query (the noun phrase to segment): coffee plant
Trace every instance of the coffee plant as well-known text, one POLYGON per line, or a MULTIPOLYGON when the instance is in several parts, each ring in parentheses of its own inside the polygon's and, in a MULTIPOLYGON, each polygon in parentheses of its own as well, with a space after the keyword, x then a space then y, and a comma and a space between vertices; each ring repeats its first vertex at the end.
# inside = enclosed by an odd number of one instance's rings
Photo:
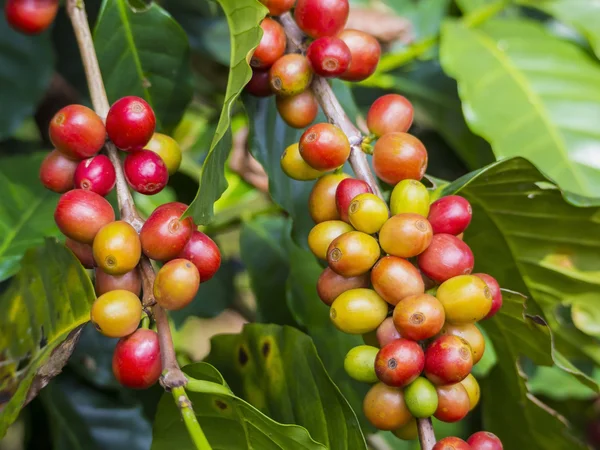
POLYGON ((600 265, 600 130, 600 9, 592 2, 559 0, 187 0, 4 0, 0 31, 0 190, 0 449, 180 449, 567 450, 600 448, 600 265))

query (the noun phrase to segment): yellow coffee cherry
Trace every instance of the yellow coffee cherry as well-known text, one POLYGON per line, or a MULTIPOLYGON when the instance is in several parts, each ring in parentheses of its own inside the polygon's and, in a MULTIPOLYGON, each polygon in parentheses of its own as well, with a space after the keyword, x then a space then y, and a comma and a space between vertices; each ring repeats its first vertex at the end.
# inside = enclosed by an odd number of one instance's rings
POLYGON ((364 193, 355 197, 350 204, 348 211, 348 215, 351 225, 357 230, 369 234, 377 233, 389 217, 389 212, 386 203, 377 196, 371 193, 364 193))

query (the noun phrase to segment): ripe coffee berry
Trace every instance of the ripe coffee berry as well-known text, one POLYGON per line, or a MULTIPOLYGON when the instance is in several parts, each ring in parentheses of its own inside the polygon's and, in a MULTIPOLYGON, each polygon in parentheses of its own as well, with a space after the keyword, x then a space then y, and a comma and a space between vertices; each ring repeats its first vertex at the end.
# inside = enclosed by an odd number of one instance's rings
POLYGON ((380 430, 395 430, 407 424, 411 421, 412 417, 405 402, 403 390, 400 388, 388 386, 383 383, 376 383, 367 393, 363 402, 363 411, 368 421, 376 428, 380 430))
POLYGON ((405 400, 408 408, 413 416, 417 418, 427 418, 432 416, 438 408, 438 399, 435 387, 430 381, 422 377, 417 377, 405 390, 405 400))
POLYGON ((93 253, 91 245, 81 243, 73 240, 67 237, 65 240, 65 246, 70 249, 80 262, 85 269, 93 269, 96 265, 93 257, 93 253))
POLYGON ((272 16, 278 16, 290 10, 294 6, 295 0, 260 0, 269 10, 269 14, 272 16))
POLYGON ((266 69, 270 67, 285 53, 286 45, 286 35, 282 26, 274 20, 266 17, 260 24, 263 34, 261 40, 252 57, 250 64, 253 68, 266 69))
POLYGON ((313 168, 324 171, 332 170, 343 165, 350 155, 350 144, 345 134, 337 127, 328 123, 320 123, 312 126, 307 129, 300 138, 299 147, 300 154, 305 161, 313 168))
POLYGON ((115 220, 114 210, 108 201, 96 193, 79 189, 74 189, 62 195, 59 200, 54 214, 55 222, 62 233, 66 236, 78 242, 91 244, 98 231, 105 225, 115 220))
POLYGON ((189 304, 194 298, 198 290, 200 283, 200 276, 197 267, 189 261, 184 259, 174 259, 165 264, 159 271, 156 276, 153 291, 155 299, 160 306, 168 310, 178 310, 183 308, 189 304))
POLYGON ((380 60, 381 52, 381 47, 378 41, 372 36, 364 32, 358 30, 346 29, 339 34, 338 38, 344 41, 350 50, 351 56, 351 60, 349 68, 339 77, 346 81, 356 82, 364 80, 374 73, 380 60))
POLYGON ((69 158, 74 159, 83 159, 88 158, 99 152, 104 145, 106 138, 106 130, 101 118, 92 110, 82 105, 69 105, 58 111, 52 119, 49 126, 49 137, 54 146, 62 153, 69 158))
POLYGON ((382 249, 387 253, 391 255, 403 258, 408 258, 416 256, 423 252, 430 244, 432 237, 432 232, 430 224, 424 217, 417 214, 399 214, 392 217, 385 222, 380 231, 379 236, 379 241, 382 249))
POLYGON ((390 200, 390 210, 393 215, 405 213, 412 213, 419 214, 425 217, 428 215, 430 206, 430 196, 428 190, 421 182, 414 180, 404 180, 396 184, 392 192, 390 200))
POLYGON ((356 230, 364 232, 368 234, 376 234, 389 217, 389 212, 386 203, 376 195, 369 193, 364 194, 360 194, 353 199, 348 209, 348 215, 350 223, 356 230))
POLYGON ((182 152, 180 147, 176 140, 169 136, 159 133, 154 133, 150 141, 146 144, 145 149, 150 150, 159 155, 167 167, 169 175, 175 174, 179 168, 182 160, 182 152))
POLYGON ((276 100, 276 107, 281 117, 289 126, 300 129, 308 127, 315 119, 318 113, 318 103, 312 91, 308 89, 297 95, 288 97, 278 96, 276 100))
POLYGON ((110 275, 98 268, 95 269, 95 291, 97 296, 100 296, 108 292, 116 290, 125 290, 131 292, 139 297, 142 285, 141 277, 138 269, 136 268, 122 275, 110 275))
POLYGON ((389 343, 381 349, 377 355, 375 362, 375 371, 379 379, 384 383, 390 386, 403 387, 411 383, 420 375, 423 370, 425 362, 423 350, 417 342, 407 339, 401 338, 389 343))
POLYGON ((379 326, 376 330, 376 338, 378 342, 380 348, 382 348, 389 343, 402 337, 394 325, 392 317, 387 317, 379 326))
POLYGON ((416 341, 428 339, 439 333, 445 321, 445 314, 442 304, 434 297, 428 294, 422 294, 408 296, 398 303, 394 309, 393 320, 396 327, 402 336, 416 341))
POLYGON ((394 305, 406 298, 413 295, 423 294, 424 290, 424 283, 417 269, 408 260, 392 256, 385 256, 378 261, 373 268, 371 272, 371 281, 375 290, 390 304, 394 305))
POLYGON ((503 450, 503 446, 502 443, 498 437, 492 433, 488 432, 481 431, 471 435, 467 441, 467 443, 471 446, 471 450, 503 450))
POLYGON ((183 258, 192 262, 197 268, 202 282, 205 282, 212 278, 219 268, 221 263, 221 257, 220 250, 212 239, 205 234, 199 231, 194 231, 184 248, 177 256, 177 258, 183 258))
POLYGON ((104 155, 97 155, 80 162, 74 174, 74 180, 75 188, 89 190, 105 197, 113 188, 116 182, 116 173, 113 165, 108 157, 104 155))
POLYGON ((463 440, 457 437, 446 437, 437 442, 433 449, 434 450, 472 450, 472 448, 463 440))
POLYGON ((145 389, 155 384, 158 380, 162 371, 159 340, 156 332, 148 329, 138 329, 132 334, 119 340, 115 348, 112 363, 112 367, 115 378, 124 386, 133 389, 145 389))
POLYGON ((142 227, 140 234, 141 247, 145 255, 152 259, 160 261, 166 261, 177 257, 183 250, 191 237, 195 227, 191 217, 180 219, 187 208, 185 204, 177 202, 171 202, 159 206, 148 218, 142 227))
POLYGON ((450 279, 441 284, 436 292, 436 296, 440 301, 444 307, 447 321, 453 324, 458 324, 473 323, 482 319, 489 313, 492 303, 491 291, 484 281, 477 277, 472 275, 461 275, 450 279))
POLYGON ((379 350, 377 347, 366 345, 361 345, 351 349, 347 354, 344 361, 344 367, 349 376, 358 381, 369 383, 375 383, 379 380, 374 370, 375 360, 379 350))
POLYGON ((485 339, 483 335, 476 325, 469 323, 453 325, 455 324, 445 323, 440 332, 441 335, 452 335, 463 339, 468 343, 473 355, 473 364, 477 364, 481 359, 485 350, 485 339))
POLYGON ((376 239, 369 235, 358 231, 351 231, 341 235, 332 241, 327 252, 327 260, 331 269, 342 276, 349 277, 358 276, 367 273, 380 257, 380 249, 376 239))
POLYGON ((312 81, 312 72, 309 62, 303 55, 297 54, 286 54, 280 58, 273 64, 269 70, 269 80, 271 89, 275 94, 283 96, 292 96, 297 95, 305 91, 312 81))
POLYGON ((412 104, 403 96, 396 94, 387 94, 377 99, 372 105, 367 116, 367 125, 370 132, 379 137, 392 132, 407 132, 412 123, 414 114, 412 104))
POLYGON ((427 152, 420 140, 410 134, 398 132, 386 134, 377 140, 373 152, 373 167, 377 176, 385 182, 393 185, 405 179, 421 180, 425 173, 427 167, 428 159, 427 152))
POLYGON ((463 380, 471 371, 473 364, 473 359, 471 349, 466 341, 456 336, 449 335, 445 335, 436 339, 427 349, 425 353, 425 376, 432 382, 437 385, 443 385, 457 383, 463 380))
POLYGON ((481 273, 476 273, 478 274, 473 274, 484 281, 490 290, 492 297, 492 304, 491 308, 489 312, 484 319, 488 319, 494 316, 502 306, 503 303, 502 294, 500 287, 496 279, 491 276, 487 274, 481 273))
POLYGON ((350 334, 363 334, 374 330, 382 323, 386 316, 388 309, 387 304, 375 291, 368 289, 353 289, 345 292, 336 298, 331 306, 330 313, 330 318, 335 326, 341 331, 350 334))
POLYGON ((458 235, 464 232, 470 223, 472 216, 472 209, 470 203, 462 197, 453 195, 437 199, 431 206, 428 218, 432 225, 434 233, 445 233, 454 235, 458 235))
POLYGON ((317 283, 317 292, 321 300, 327 305, 331 305, 336 298, 343 293, 351 289, 364 288, 369 288, 369 275, 366 274, 359 276, 347 278, 343 277, 327 267, 324 270, 320 276, 317 283))
POLYGON ((260 70, 254 69, 251 79, 245 87, 245 91, 254 96, 259 97, 267 97, 273 95, 273 91, 271 90, 269 72, 268 70, 260 70))
POLYGON ((78 165, 78 162, 68 158, 57 150, 53 150, 45 157, 40 167, 39 177, 43 185, 48 189, 54 192, 63 193, 73 189, 75 171, 78 165))
POLYGON ((328 220, 339 220, 340 216, 337 209, 336 202, 336 192, 338 187, 342 180, 349 178, 349 175, 342 173, 337 174, 328 174, 323 176, 316 182, 311 191, 308 202, 309 206, 309 212, 314 222, 319 223, 328 220))
POLYGON ((5 13, 6 19, 11 27, 23 33, 33 35, 41 33, 51 25, 55 18, 58 10, 59 4, 59 0, 7 0, 5 7, 5 13))
POLYGON ((94 239, 93 246, 94 259, 98 267, 105 272, 112 275, 123 275, 131 271, 138 265, 141 255, 141 246, 137 231, 130 224, 124 221, 116 221, 108 224, 100 229, 94 239))
POLYGON ((296 180, 303 181, 313 180, 323 175, 323 172, 313 168, 307 164, 301 156, 299 150, 299 144, 298 143, 288 146, 284 151, 280 161, 281 167, 284 173, 291 178, 296 180))
POLYGON ((120 149, 126 151, 138 150, 143 148, 150 140, 155 130, 156 120, 153 110, 145 100, 139 97, 133 96, 127 96, 116 101, 111 107, 106 118, 106 130, 111 141, 120 149))
POLYGON ((317 258, 322 259, 326 259, 329 246, 336 238, 347 232, 353 231, 353 227, 344 222, 337 220, 333 221, 328 221, 319 223, 312 228, 308 236, 308 244, 310 249, 317 258))
POLYGON ((354 198, 361 194, 368 193, 372 193, 371 189, 365 181, 352 178, 348 178, 341 181, 337 187, 335 194, 335 201, 338 214, 343 221, 350 223, 349 216, 349 207, 354 198))
POLYGON ((438 407, 434 415, 439 420, 450 423, 457 422, 463 419, 468 414, 470 407, 470 400, 464 386, 460 383, 441 386, 436 386, 436 390, 438 395, 438 407))
POLYGON ((448 234, 435 234, 430 244, 426 250, 418 256, 418 265, 422 272, 431 279, 439 283, 441 283, 455 276, 470 274, 474 265, 474 257, 472 252, 468 245, 454 235, 448 234))
POLYGON ((323 77, 336 77, 342 75, 349 67, 351 60, 351 54, 349 49, 345 42, 338 38, 329 36, 320 38, 312 42, 308 48, 306 55, 314 72, 323 77))
POLYGON ((126 336, 134 332, 138 326, 141 318, 142 308, 140 300, 136 295, 129 291, 123 290, 115 290, 104 294, 97 298, 93 304, 91 310, 91 321, 102 334, 108 337, 121 337, 126 336))
POLYGON ((334 36, 343 30, 349 15, 349 5, 348 0, 297 0, 294 12, 294 17, 299 27, 308 35, 313 38, 318 38, 324 36, 334 36))
POLYGON ((125 159, 124 164, 124 171, 126 179, 131 188, 140 193, 146 195, 154 195, 161 191, 166 185, 169 179, 168 170, 164 162, 160 156, 152 151, 148 150, 137 150, 129 153, 125 159))
POLYGON ((469 397, 470 407, 470 412, 476 407, 479 402, 480 396, 480 388, 479 384, 473 375, 469 374, 465 379, 460 382, 466 390, 469 397))

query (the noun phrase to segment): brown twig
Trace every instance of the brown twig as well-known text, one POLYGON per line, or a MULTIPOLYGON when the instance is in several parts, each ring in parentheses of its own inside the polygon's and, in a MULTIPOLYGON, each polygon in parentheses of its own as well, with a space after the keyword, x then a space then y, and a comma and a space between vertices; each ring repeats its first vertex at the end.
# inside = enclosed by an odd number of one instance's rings
POLYGON ((436 443, 436 439, 431 418, 425 419, 418 419, 417 422, 419 439, 421 447, 421 450, 432 450, 436 443))

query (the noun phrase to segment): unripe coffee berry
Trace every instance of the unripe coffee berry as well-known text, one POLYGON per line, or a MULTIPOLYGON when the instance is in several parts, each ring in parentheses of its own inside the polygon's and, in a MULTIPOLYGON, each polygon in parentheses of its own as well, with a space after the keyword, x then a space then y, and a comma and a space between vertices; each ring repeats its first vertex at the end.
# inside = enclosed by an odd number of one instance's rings
POLYGON ((70 249, 80 262, 84 268, 89 269, 93 269, 96 265, 94 260, 93 255, 92 247, 88 244, 84 244, 73 240, 67 237, 65 240, 65 246, 70 249))
POLYGON ((74 181, 73 181, 75 172, 78 165, 78 161, 70 159, 57 150, 53 150, 45 157, 40 167, 39 177, 43 185, 48 189, 54 192, 63 193, 73 189, 74 181))
POLYGON ((169 175, 175 174, 181 165, 182 157, 182 152, 180 147, 176 140, 167 135, 155 132, 149 142, 145 145, 145 149, 152 151, 157 154, 158 154, 165 164, 169 175))
POLYGON ((496 279, 491 276, 487 274, 481 273, 476 273, 478 274, 473 274, 484 281, 489 288, 492 296, 492 304, 491 308, 489 312, 484 319, 488 319, 492 317, 499 311, 502 306, 503 302, 502 293, 499 284, 496 279))
POLYGON ((348 215, 350 223, 356 230, 369 234, 376 234, 389 217, 389 212, 386 203, 376 195, 369 193, 357 195, 352 201, 348 209, 348 215))
POLYGON ((198 290, 200 283, 200 276, 197 267, 189 261, 184 259, 175 259, 166 263, 158 272, 155 279, 153 291, 155 299, 160 306, 168 310, 178 310, 183 308, 189 304, 194 298, 198 290))
POLYGON ((366 383, 376 383, 378 380, 374 367, 376 357, 379 351, 377 347, 366 345, 361 345, 351 349, 347 354, 344 361, 344 366, 345 370, 349 376, 358 381, 366 383))
POLYGON ((282 96, 278 96, 276 100, 276 107, 282 119, 291 127, 300 129, 308 127, 314 121, 318 114, 319 106, 315 96, 311 90, 308 89, 298 95, 286 97, 282 96))
POLYGON ((269 70, 260 70, 254 69, 252 75, 251 79, 245 87, 245 91, 252 95, 256 97, 267 97, 273 95, 273 91, 271 90, 270 81, 269 70))
POLYGON ((382 323, 387 314, 388 308, 387 304, 375 291, 368 289, 353 289, 345 292, 336 298, 331 306, 330 313, 330 318, 334 325, 341 331, 350 334, 364 334, 374 330, 382 323))
POLYGON ((344 41, 350 50, 351 56, 351 60, 349 68, 339 77, 346 81, 356 82, 364 80, 374 73, 380 60, 381 52, 381 47, 376 38, 362 31, 350 29, 346 29, 339 34, 338 38, 344 41))
POLYGON ((365 181, 352 178, 348 178, 341 181, 336 189, 335 196, 336 207, 341 220, 350 223, 349 214, 349 208, 351 203, 359 194, 372 193, 370 186, 365 181))
POLYGON ((470 412, 476 407, 479 402, 480 398, 480 388, 479 384, 476 379, 471 373, 467 377, 460 382, 466 390, 469 397, 470 405, 470 412))
POLYGON ((427 349, 425 355, 425 375, 431 382, 437 385, 444 385, 458 383, 468 376, 471 371, 473 364, 473 359, 471 349, 466 341, 456 336, 448 335, 443 335, 436 339, 427 349))
POLYGON ((435 387, 430 381, 422 377, 417 377, 411 384, 407 386, 404 392, 407 406, 412 415, 417 418, 427 418, 432 416, 438 408, 438 399, 435 387))
POLYGON ((101 118, 92 110, 86 106, 73 104, 66 106, 57 112, 52 119, 49 126, 49 137, 54 146, 62 153, 69 158, 81 160, 92 156, 101 150, 104 145, 106 138, 106 130, 101 118))
POLYGON ((403 258, 408 258, 416 256, 423 252, 430 245, 432 238, 432 232, 430 224, 423 216, 416 214, 398 214, 387 220, 382 227, 379 234, 379 242, 383 250, 387 253, 391 255, 403 258))
POLYGON ((93 304, 91 310, 91 321, 102 334, 108 337, 121 337, 126 336, 134 332, 138 326, 141 318, 142 308, 140 300, 136 295, 131 292, 124 290, 115 290, 104 294, 97 298, 93 304))
POLYGON ((168 170, 164 162, 160 156, 152 151, 148 150, 137 150, 129 153, 125 159, 124 164, 124 171, 126 179, 131 188, 140 193, 146 195, 154 195, 161 191, 166 185, 169 179, 168 170))
POLYGON ((445 323, 440 332, 441 335, 449 335, 456 336, 465 340, 469 344, 473 357, 473 364, 477 364, 481 359, 485 350, 485 339, 483 335, 476 325, 471 323, 457 324, 445 323))
POLYGON ((307 129, 300 138, 299 147, 300 155, 312 168, 323 171, 332 170, 343 165, 350 155, 350 144, 346 135, 337 127, 328 123, 320 123, 312 126, 307 129))
POLYGON ((75 188, 87 190, 94 192, 102 196, 106 196, 113 188, 116 182, 116 173, 113 164, 107 156, 103 155, 97 155, 80 162, 74 174, 74 180, 75 188))
POLYGON ((46 30, 53 22, 56 16, 59 5, 59 0, 7 0, 4 8, 6 20, 12 28, 26 34, 33 35, 38 34, 46 30))
POLYGON ((278 16, 292 9, 293 5, 294 7, 295 0, 260 0, 260 2, 264 4, 269 10, 269 14, 272 16, 278 16))
POLYGON ((78 242, 90 244, 92 243, 98 231, 105 225, 115 220, 114 210, 108 201, 96 193, 79 189, 74 189, 62 195, 59 200, 54 214, 55 222, 62 233, 66 236, 78 242))
POLYGON ((140 274, 138 269, 136 268, 122 275, 111 275, 96 267, 95 274, 95 291, 97 296, 100 296, 108 292, 116 290, 126 290, 131 292, 137 296, 141 294, 142 283, 140 274))
POLYGON ((411 441, 418 439, 418 428, 416 419, 412 418, 409 422, 400 428, 392 431, 393 435, 402 440, 411 441))
POLYGON ((400 388, 388 386, 383 383, 376 383, 367 393, 363 402, 363 411, 368 421, 375 427, 380 430, 395 430, 407 424, 412 420, 412 416, 406 405, 403 390, 400 388))
POLYGON ((414 114, 412 104, 403 96, 396 94, 388 94, 379 98, 374 102, 369 110, 367 117, 367 125, 370 132, 379 137, 392 132, 407 132, 412 124, 414 114))
POLYGON ((456 237, 450 234, 435 234, 430 244, 426 250, 418 256, 418 265, 422 272, 431 279, 439 283, 441 283, 455 276, 470 274, 473 269, 474 263, 474 257, 472 252, 468 245, 456 237))
POLYGON ((465 198, 455 195, 440 198, 431 205, 428 219, 429 219, 435 234, 441 233, 445 233, 454 235, 458 235, 464 232, 470 223, 472 216, 472 208, 469 202, 465 198))
POLYGON ((413 382, 420 375, 423 370, 425 362, 424 354, 420 345, 416 342, 408 339, 401 338, 386 344, 378 353, 375 362, 375 371, 379 379, 384 383, 391 386, 403 387, 413 382))
POLYGON ((433 450, 472 450, 472 448, 463 440, 457 437, 446 437, 437 442, 433 448, 433 450))
POLYGON ((265 18, 260 24, 263 34, 260 42, 253 54, 250 64, 253 67, 259 69, 266 69, 270 67, 280 58, 284 55, 286 47, 286 35, 282 26, 277 22, 270 18, 265 18))
POLYGON ((308 165, 301 156, 299 152, 299 147, 298 142, 287 147, 283 153, 280 162, 281 167, 284 173, 291 178, 296 180, 303 181, 313 180, 323 175, 323 172, 315 169, 308 165))
POLYGON ((338 38, 329 36, 319 38, 312 42, 308 48, 306 55, 314 72, 323 77, 336 77, 342 75, 349 67, 351 60, 351 54, 349 49, 345 42, 338 38))
POLYGON ((503 450, 503 446, 502 443, 498 437, 492 433, 488 432, 481 431, 471 435, 467 441, 467 443, 471 446, 471 450, 503 450))
POLYGON ((327 260, 330 268, 340 275, 347 277, 358 276, 367 273, 380 257, 381 253, 379 245, 375 238, 367 234, 356 231, 351 231, 341 235, 332 241, 327 251, 327 260))
POLYGON ((308 204, 311 217, 316 224, 327 220, 339 220, 340 216, 337 209, 336 202, 336 192, 338 187, 342 180, 349 178, 349 175, 342 173, 337 173, 333 174, 328 174, 323 176, 316 182, 311 191, 308 204))
POLYGON ((444 324, 445 318, 445 313, 442 304, 434 297, 428 294, 424 294, 415 295, 404 298, 396 305, 393 315, 394 324, 402 336, 416 341, 429 339, 439 333, 444 324))
POLYGON ((188 206, 178 202, 171 202, 160 206, 150 215, 140 231, 140 238, 142 249, 145 255, 152 259, 160 261, 165 261, 176 258, 183 250, 191 237, 195 227, 191 217, 181 218, 188 206))
POLYGON ((347 278, 336 273, 328 267, 324 269, 317 282, 317 292, 321 300, 326 304, 330 306, 337 297, 343 293, 351 289, 364 288, 369 288, 369 274, 364 274, 359 276, 347 278))
POLYGON ((271 89, 275 94, 283 96, 292 96, 300 94, 308 88, 312 80, 312 71, 307 59, 303 55, 297 54, 286 54, 277 60, 271 67, 269 71, 270 83, 271 89))
POLYGON ((376 174, 380 179, 387 183, 394 185, 399 182, 406 179, 421 180, 425 173, 427 167, 428 159, 427 151, 421 141, 410 134, 398 132, 386 134, 377 140, 373 152, 373 167, 376 174))
POLYGON ((441 386, 436 386, 436 390, 438 395, 438 407, 434 415, 439 420, 445 422, 452 423, 460 421, 468 414, 470 407, 470 401, 465 387, 460 383, 441 386))
POLYGON ((327 257, 327 252, 330 245, 336 238, 348 232, 353 231, 352 226, 344 222, 338 220, 322 222, 314 226, 309 233, 308 238, 308 245, 310 249, 317 258, 325 260, 327 257))
POLYGON ((124 221, 115 221, 104 226, 99 231, 94 239, 93 246, 94 259, 98 267, 105 272, 112 275, 122 275, 133 270, 138 265, 141 255, 141 246, 138 234, 134 228, 128 223, 124 221))
POLYGON ((198 269, 200 277, 202 283, 211 279, 220 267, 221 261, 221 254, 219 248, 211 238, 205 234, 199 231, 194 231, 183 249, 177 256, 177 258, 183 258, 192 262, 198 269))
POLYGON ((112 361, 113 374, 119 383, 128 388, 135 389, 144 389, 148 388, 156 383, 161 375, 162 369, 160 353, 160 346, 158 336, 155 331, 146 329, 138 329, 134 333, 119 340, 115 348, 112 361))
POLYGON ((396 184, 392 192, 390 200, 390 210, 393 215, 405 213, 414 213, 427 217, 430 209, 430 197, 429 192, 425 186, 420 182, 415 180, 404 180, 396 184))
POLYGON ((144 148, 151 138, 155 130, 156 120, 154 113, 151 107, 144 99, 134 96, 127 96, 116 101, 111 107, 106 118, 106 130, 111 141, 120 149, 126 151, 138 150, 144 148))
POLYGON ((444 307, 447 321, 454 324, 474 323, 482 319, 489 313, 492 303, 491 291, 484 281, 477 277, 472 275, 461 275, 450 279, 441 284, 436 292, 436 296, 444 307))
POLYGON ((386 301, 392 305, 396 305, 401 301, 406 298, 413 295, 423 294, 425 290, 424 282, 418 270, 410 262, 405 259, 394 256, 385 256, 378 261, 373 268, 371 272, 371 280, 373 287, 386 301))

